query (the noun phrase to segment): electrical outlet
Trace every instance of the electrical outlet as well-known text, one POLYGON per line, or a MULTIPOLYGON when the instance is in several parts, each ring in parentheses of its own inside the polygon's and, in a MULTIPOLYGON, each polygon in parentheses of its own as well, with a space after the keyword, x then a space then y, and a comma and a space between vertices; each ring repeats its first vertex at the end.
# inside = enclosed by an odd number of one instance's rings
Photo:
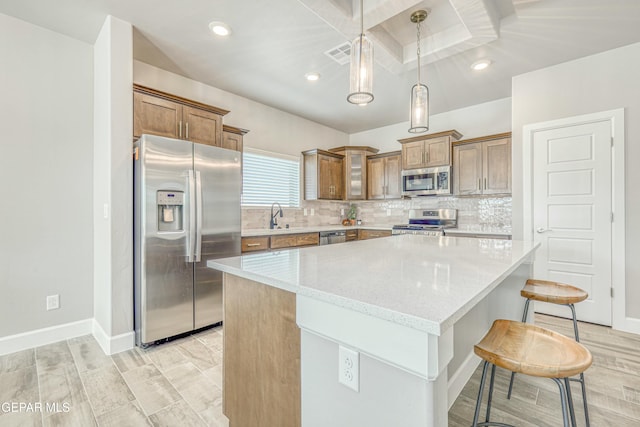
POLYGON ((355 351, 339 345, 339 383, 340 383, 352 389, 357 392, 359 392, 359 353, 355 351))
POLYGON ((59 295, 57 294, 55 295, 51 295, 46 297, 46 307, 47 311, 57 309, 59 309, 59 295))
POLYGON ((315 212, 314 208, 311 208, 310 211, 310 215, 313 216, 314 216, 315 212))
POLYGON ((386 214, 387 212, 387 216, 391 216, 391 209, 387 209, 386 214))
POLYGON ((308 214, 307 208, 304 208, 303 213, 304 216, 307 216, 308 214))
POLYGON ((344 208, 342 208, 341 211, 341 216, 344 216, 345 212, 344 208))

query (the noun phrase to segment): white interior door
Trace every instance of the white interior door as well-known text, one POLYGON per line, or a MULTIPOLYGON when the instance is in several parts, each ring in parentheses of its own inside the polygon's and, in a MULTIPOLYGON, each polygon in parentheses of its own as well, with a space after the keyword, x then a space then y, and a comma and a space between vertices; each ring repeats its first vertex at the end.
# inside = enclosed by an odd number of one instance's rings
MULTIPOLYGON (((576 305, 577 319, 605 325, 611 325, 612 241, 612 186, 611 153, 612 130, 610 121, 596 121, 591 123, 562 126, 535 132, 533 139, 533 239, 541 243, 534 265, 534 277, 571 284, 588 291, 589 299, 576 305)), ((566 317, 571 316, 568 308, 545 303, 536 303, 535 311, 566 317)))

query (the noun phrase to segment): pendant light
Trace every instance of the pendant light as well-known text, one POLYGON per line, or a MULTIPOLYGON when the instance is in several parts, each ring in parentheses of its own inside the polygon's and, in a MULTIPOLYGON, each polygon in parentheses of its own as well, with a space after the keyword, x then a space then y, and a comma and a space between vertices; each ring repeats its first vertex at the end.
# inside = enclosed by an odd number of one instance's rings
POLYGON ((421 23, 427 18, 427 12, 424 10, 419 10, 411 14, 411 22, 417 24, 417 83, 412 87, 410 111, 410 128, 408 131, 412 133, 421 133, 429 130, 429 91, 428 87, 420 82, 420 73, 421 69, 420 60, 421 53, 420 48, 420 35, 421 23))
POLYGON ((364 35, 363 22, 363 0, 360 0, 361 27, 361 31, 359 36, 353 40, 351 47, 350 74, 350 92, 346 100, 352 104, 365 105, 373 101, 374 97, 372 92, 373 72, 373 46, 370 40, 364 35))

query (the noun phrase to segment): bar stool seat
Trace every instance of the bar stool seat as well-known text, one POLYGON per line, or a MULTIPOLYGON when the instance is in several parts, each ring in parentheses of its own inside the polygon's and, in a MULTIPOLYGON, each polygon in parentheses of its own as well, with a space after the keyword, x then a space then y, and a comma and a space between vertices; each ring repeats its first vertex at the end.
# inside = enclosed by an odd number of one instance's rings
POLYGON ((485 426, 490 425, 505 426, 507 425, 489 421, 495 372, 495 367, 499 366, 510 371, 536 377, 551 378, 559 386, 564 425, 568 427, 571 418, 571 424, 575 425, 575 416, 568 377, 581 374, 592 365, 592 356, 588 349, 578 342, 563 335, 531 324, 507 320, 496 320, 491 328, 478 344, 474 345, 474 352, 485 361, 480 386, 474 419, 473 426, 485 426), (485 422, 478 423, 479 415, 487 372, 487 368, 489 364, 493 365, 492 370, 486 417, 485 422))
POLYGON ((521 291, 521 296, 528 299, 556 304, 574 304, 582 301, 588 298, 588 293, 581 289, 570 285, 556 282, 532 279, 529 279, 521 291))
MULTIPOLYGON (((526 298, 525 306, 522 318, 522 323, 527 321, 529 305, 531 300, 561 305, 565 305, 569 307, 571 311, 574 331, 575 341, 579 342, 580 340, 575 308, 574 304, 588 299, 588 293, 581 289, 571 285, 550 281, 534 279, 528 279, 524 287, 521 291, 521 296, 526 298)), ((583 373, 580 373, 579 379, 571 379, 574 381, 580 382, 583 399, 583 404, 585 413, 586 425, 590 425, 585 382, 583 373)), ((507 397, 509 400, 511 398, 516 371, 511 373, 507 397)))

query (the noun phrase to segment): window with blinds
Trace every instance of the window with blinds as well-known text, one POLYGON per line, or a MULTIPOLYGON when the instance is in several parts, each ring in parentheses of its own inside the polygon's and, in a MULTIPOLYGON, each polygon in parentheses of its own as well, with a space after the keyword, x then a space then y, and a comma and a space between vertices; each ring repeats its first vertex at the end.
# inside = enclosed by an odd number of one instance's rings
POLYGON ((246 149, 243 154, 243 183, 242 206, 270 206, 277 201, 283 207, 300 207, 300 160, 294 157, 254 150, 246 149))

